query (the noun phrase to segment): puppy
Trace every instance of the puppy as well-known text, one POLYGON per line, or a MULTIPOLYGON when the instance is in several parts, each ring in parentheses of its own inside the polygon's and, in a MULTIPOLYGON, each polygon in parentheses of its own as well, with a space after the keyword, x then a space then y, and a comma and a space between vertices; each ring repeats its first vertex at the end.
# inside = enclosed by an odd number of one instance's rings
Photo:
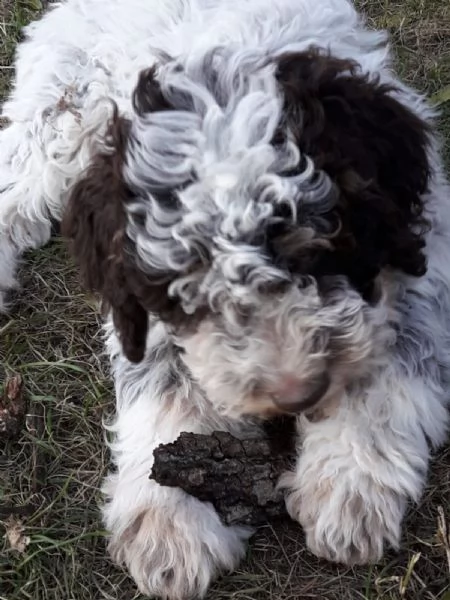
POLYGON ((125 563, 143 594, 177 600, 203 596, 214 576, 239 564, 250 529, 224 526, 212 506, 149 480, 154 448, 186 431, 208 433, 218 429, 245 436, 274 414, 296 414, 300 453, 294 470, 281 477, 289 512, 304 528, 309 550, 332 561, 357 564, 379 560, 386 545, 398 546, 407 501, 421 497, 431 449, 444 441, 447 432, 450 353, 450 231, 449 190, 432 124, 434 115, 423 98, 394 77, 385 34, 369 30, 348 0, 83 0, 68 0, 27 29, 27 39, 18 49, 16 84, 3 112, 12 124, 0 136, 0 285, 3 307, 21 252, 48 241, 52 219, 60 220, 86 287, 100 293, 106 313, 105 335, 118 402, 111 449, 115 470, 105 481, 104 523, 111 533, 110 550, 116 562, 125 563))

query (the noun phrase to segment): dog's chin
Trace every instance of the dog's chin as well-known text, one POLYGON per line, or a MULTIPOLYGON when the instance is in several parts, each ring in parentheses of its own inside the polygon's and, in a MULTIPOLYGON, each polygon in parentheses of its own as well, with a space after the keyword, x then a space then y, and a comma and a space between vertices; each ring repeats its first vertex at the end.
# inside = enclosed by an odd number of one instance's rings
POLYGON ((235 419, 246 417, 268 420, 278 417, 303 415, 312 416, 316 414, 325 414, 334 404, 333 399, 339 396, 342 386, 332 381, 329 375, 325 374, 317 385, 313 386, 309 395, 299 396, 297 400, 284 397, 278 394, 249 394, 239 395, 239 392, 233 393, 227 391, 226 398, 224 394, 219 398, 217 392, 210 390, 205 393, 211 403, 220 414, 235 419))
POLYGON ((278 394, 247 395, 242 397, 239 402, 234 402, 227 405, 222 403, 220 412, 228 416, 238 417, 247 416, 263 419, 263 420, 286 416, 301 416, 311 421, 316 422, 332 417, 338 412, 340 405, 340 400, 345 397, 349 390, 359 386, 371 374, 361 365, 355 364, 350 368, 344 368, 341 364, 339 369, 331 367, 328 371, 315 379, 316 383, 304 386, 305 392, 298 395, 297 400, 278 394))

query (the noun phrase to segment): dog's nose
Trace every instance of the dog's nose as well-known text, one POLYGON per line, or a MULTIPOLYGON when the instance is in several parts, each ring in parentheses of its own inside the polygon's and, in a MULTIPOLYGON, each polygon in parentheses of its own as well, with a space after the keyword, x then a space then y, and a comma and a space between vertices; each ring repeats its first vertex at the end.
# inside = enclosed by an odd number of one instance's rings
POLYGON ((324 373, 321 378, 317 382, 310 386, 306 394, 304 393, 299 395, 287 394, 274 395, 273 400, 277 407, 284 412, 291 413, 300 413, 310 408, 320 401, 329 389, 331 381, 328 374, 324 373))

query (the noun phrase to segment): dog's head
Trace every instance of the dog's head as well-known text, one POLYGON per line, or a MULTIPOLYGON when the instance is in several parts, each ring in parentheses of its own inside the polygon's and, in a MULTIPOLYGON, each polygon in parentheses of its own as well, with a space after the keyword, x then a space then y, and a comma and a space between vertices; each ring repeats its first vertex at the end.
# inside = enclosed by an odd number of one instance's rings
POLYGON ((135 90, 133 117, 127 120, 115 113, 109 130, 106 150, 96 155, 88 171, 72 191, 63 225, 86 285, 100 293, 111 311, 126 355, 133 362, 144 357, 149 312, 166 322, 189 370, 217 407, 231 414, 303 411, 370 371, 388 339, 388 308, 382 282, 387 271, 419 276, 425 273, 423 201, 429 175, 427 156, 428 127, 396 98, 396 91, 359 71, 358 65, 316 50, 282 56, 273 61, 243 57, 238 61, 224 50, 215 50, 198 63, 181 66, 171 60, 142 74, 135 90))

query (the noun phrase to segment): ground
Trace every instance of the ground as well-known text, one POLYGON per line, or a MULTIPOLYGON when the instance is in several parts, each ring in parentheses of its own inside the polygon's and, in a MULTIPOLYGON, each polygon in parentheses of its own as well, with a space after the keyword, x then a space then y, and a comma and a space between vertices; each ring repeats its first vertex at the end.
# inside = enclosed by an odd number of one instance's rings
MULTIPOLYGON (((11 318, 0 320, 0 383, 7 375, 20 374, 24 381, 29 401, 27 418, 20 438, 6 444, 0 440, 0 521, 6 535, 0 542, 0 600, 69 600, 116 599, 137 600, 141 597, 125 573, 111 564, 105 552, 105 535, 98 517, 99 485, 109 461, 100 422, 112 407, 113 395, 101 351, 98 322, 92 299, 81 293, 74 270, 57 238, 44 250, 28 257, 23 270, 23 291, 19 294, 11 318)), ((429 484, 422 503, 410 510, 400 553, 390 553, 382 564, 369 568, 347 569, 332 566, 311 556, 304 547, 304 539, 298 527, 292 525, 263 527, 253 540, 246 560, 237 572, 220 580, 209 593, 208 600, 404 600, 450 600, 450 549, 443 536, 443 524, 450 521, 450 446, 436 455, 429 484)), ((359 7, 368 14, 371 24, 389 29, 397 52, 399 69, 405 80, 428 92, 443 113, 439 125, 446 143, 446 156, 450 163, 450 5, 447 0, 359 0, 359 7)), ((29 19, 37 18, 42 7, 38 0, 0 0, 0 95, 5 94, 12 71, 11 58, 22 27, 29 19)))

